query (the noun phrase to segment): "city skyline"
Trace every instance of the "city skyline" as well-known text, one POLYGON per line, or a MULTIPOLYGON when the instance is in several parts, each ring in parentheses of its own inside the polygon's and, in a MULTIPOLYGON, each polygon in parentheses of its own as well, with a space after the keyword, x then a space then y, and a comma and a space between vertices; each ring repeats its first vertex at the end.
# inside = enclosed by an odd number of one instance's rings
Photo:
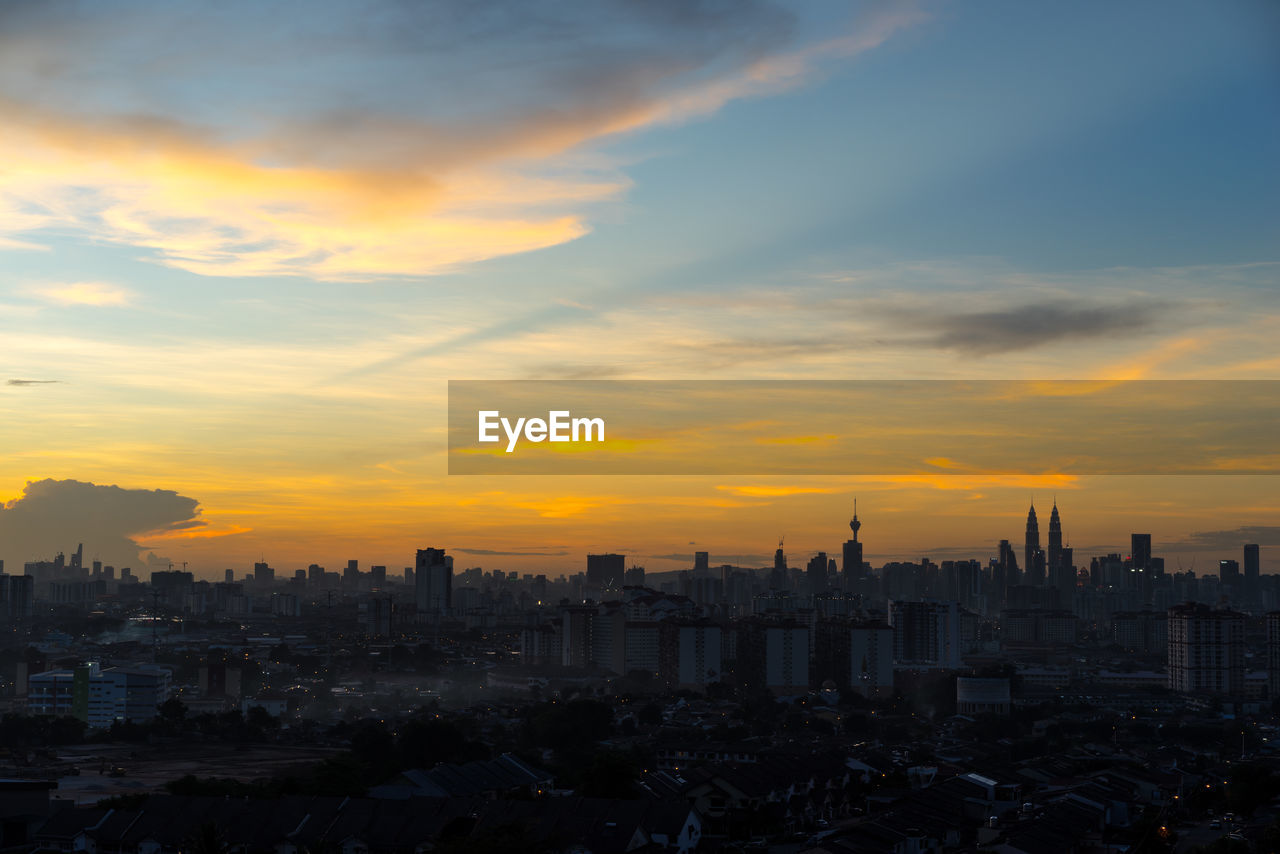
MULTIPOLYGON (((1056 552, 1068 554, 1074 567, 1087 570, 1090 560, 1116 554, 1130 558, 1135 537, 1144 537, 1151 556, 1166 558, 1165 572, 1195 571, 1198 576, 1217 574, 1219 560, 1237 560, 1250 548, 1257 552, 1262 575, 1280 573, 1280 556, 1267 540, 1268 528, 1253 525, 1219 532, 1200 532, 1181 541, 1163 542, 1148 532, 1125 534, 1123 538, 1108 543, 1088 542, 1078 546, 1060 520, 1057 495, 1051 496, 1052 521, 1048 541, 1035 530, 1035 498, 1021 515, 1025 529, 1025 548, 1017 548, 1020 572, 1024 575, 1033 564, 1033 551, 1041 551, 1038 583, 1052 583, 1053 537, 1057 536, 1056 552)), ((579 573, 588 554, 620 554, 628 563, 659 573, 693 568, 701 554, 708 554, 712 566, 730 565, 738 568, 767 571, 777 557, 770 551, 715 550, 708 544, 689 540, 687 552, 656 553, 601 544, 585 552, 553 551, 506 552, 462 543, 450 543, 447 537, 430 540, 458 561, 458 570, 472 568, 545 574, 553 578, 566 578, 579 573)), ((26 563, 51 560, 57 555, 72 556, 68 543, 75 540, 80 550, 77 566, 95 563, 131 569, 135 577, 145 580, 147 573, 180 567, 205 580, 221 580, 225 572, 251 576, 254 565, 267 565, 285 574, 315 566, 336 570, 353 562, 363 567, 383 566, 391 575, 415 566, 409 555, 384 554, 331 557, 312 554, 289 562, 264 553, 240 565, 215 566, 155 557, 149 562, 103 559, 103 553, 81 539, 56 534, 60 543, 45 553, 5 563, 14 571, 26 563)), ((992 541, 988 546, 940 545, 914 551, 865 551, 865 501, 863 518, 857 518, 855 506, 844 523, 852 529, 864 561, 877 571, 886 564, 952 560, 976 560, 982 563, 1000 558, 1002 542, 1023 543, 1019 530, 992 541)), ((841 555, 840 531, 825 533, 832 541, 790 538, 791 545, 781 548, 788 532, 780 532, 777 545, 795 569, 815 554, 841 555)))

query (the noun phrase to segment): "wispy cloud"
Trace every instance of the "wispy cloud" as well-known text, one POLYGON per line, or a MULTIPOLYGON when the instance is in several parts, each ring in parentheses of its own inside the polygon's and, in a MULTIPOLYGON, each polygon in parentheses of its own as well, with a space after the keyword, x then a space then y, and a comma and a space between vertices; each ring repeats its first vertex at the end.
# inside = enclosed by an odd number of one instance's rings
POLYGON ((454 547, 450 550, 453 552, 481 556, 508 556, 531 557, 560 557, 571 554, 566 550, 555 551, 539 551, 517 550, 506 551, 502 550, 454 547))
POLYGON ((789 485, 772 485, 753 484, 749 485, 718 485, 716 489, 736 496, 752 498, 763 498, 786 497, 797 495, 829 494, 847 491, 847 488, 803 486, 789 485))
POLYGON ((298 275, 335 280, 442 273, 484 259, 553 246, 586 234, 591 206, 622 194, 629 181, 586 148, 619 134, 707 115, 736 99, 772 94, 801 84, 827 63, 874 48, 921 15, 895 7, 854 23, 852 31, 817 43, 794 44, 790 14, 767 2, 679 4, 598 3, 588 9, 530 12, 525 4, 386 4, 325 10, 304 26, 271 27, 276 12, 249 3, 176 12, 140 5, 68 16, 26 2, 7 8, 0 43, 0 163, 0 240, 37 245, 49 226, 150 250, 160 262, 204 275, 298 275), (199 27, 202 45, 186 54, 156 47, 199 27), (115 85, 94 72, 101 63, 134 70, 115 85), (191 87, 217 79, 217 99, 185 97, 191 87), (566 59, 565 42, 583 45, 566 59))
POLYGON ((125 306, 133 299, 133 293, 126 288, 101 282, 75 282, 64 284, 39 286, 31 288, 31 293, 45 300, 62 305, 107 306, 125 306))

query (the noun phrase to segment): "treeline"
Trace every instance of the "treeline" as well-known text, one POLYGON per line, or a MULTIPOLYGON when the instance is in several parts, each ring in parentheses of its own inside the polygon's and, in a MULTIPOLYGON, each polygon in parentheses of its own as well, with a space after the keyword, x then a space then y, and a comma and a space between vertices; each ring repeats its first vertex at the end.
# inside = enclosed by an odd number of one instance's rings
POLYGON ((492 758, 508 751, 555 774, 558 785, 591 797, 628 797, 636 792, 635 785, 649 758, 644 753, 600 749, 600 742, 617 734, 610 706, 593 700, 575 700, 567 703, 551 702, 525 707, 513 726, 492 728, 486 737, 473 719, 424 710, 409 720, 390 725, 374 719, 339 723, 328 729, 325 737, 346 742, 349 748, 298 773, 250 783, 218 778, 184 777, 166 786, 174 794, 249 797, 278 797, 286 795, 319 795, 364 796, 371 787, 391 781, 409 769, 430 769, 441 763, 461 763, 492 758))

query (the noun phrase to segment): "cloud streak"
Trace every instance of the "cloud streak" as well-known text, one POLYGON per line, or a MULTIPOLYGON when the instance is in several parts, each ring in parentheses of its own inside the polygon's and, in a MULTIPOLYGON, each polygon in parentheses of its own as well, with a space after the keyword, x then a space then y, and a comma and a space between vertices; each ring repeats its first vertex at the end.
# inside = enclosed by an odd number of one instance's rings
POLYGON ((1194 532, 1184 539, 1164 545, 1164 549, 1175 552, 1228 551, 1238 554, 1244 545, 1248 543, 1274 547, 1280 546, 1280 526, 1254 525, 1231 529, 1194 532))
POLYGON ((76 305, 98 307, 127 305, 131 300, 133 295, 128 289, 100 282, 76 282, 67 284, 42 286, 32 289, 32 293, 41 298, 53 303, 66 306, 76 305))
POLYGON ((1168 312, 1169 305, 1163 301, 1132 302, 1110 305, 1087 301, 1055 300, 1026 304, 1001 310, 969 313, 940 313, 915 319, 909 325, 928 331, 927 344, 935 348, 956 351, 966 355, 983 356, 1019 351, 1072 340, 1086 340, 1121 333, 1131 335, 1150 331, 1168 312))
POLYGON ((481 556, 508 556, 531 557, 560 557, 568 555, 569 551, 522 551, 518 550, 508 551, 499 550, 455 547, 451 551, 458 553, 481 556))

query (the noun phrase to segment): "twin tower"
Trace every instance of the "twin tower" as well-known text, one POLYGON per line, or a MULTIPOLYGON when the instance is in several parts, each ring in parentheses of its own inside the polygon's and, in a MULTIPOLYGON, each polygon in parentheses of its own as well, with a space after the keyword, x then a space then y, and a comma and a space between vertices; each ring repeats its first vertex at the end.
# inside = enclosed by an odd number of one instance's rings
POLYGON ((1041 548, 1038 520, 1034 504, 1030 506, 1026 526, 1024 556, 1025 583, 1034 586, 1043 586, 1047 581, 1057 587, 1059 576, 1069 573, 1074 574, 1072 549, 1063 547, 1061 520, 1055 499, 1049 522, 1047 552, 1041 548))

